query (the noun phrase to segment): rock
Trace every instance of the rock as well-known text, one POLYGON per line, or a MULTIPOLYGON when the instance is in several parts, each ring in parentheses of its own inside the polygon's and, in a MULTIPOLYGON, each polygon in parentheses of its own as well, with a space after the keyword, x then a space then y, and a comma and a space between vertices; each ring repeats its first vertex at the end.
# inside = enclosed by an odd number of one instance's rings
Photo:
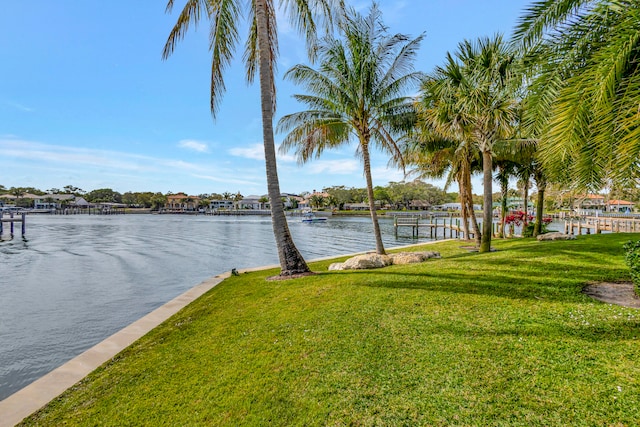
POLYGON ((433 258, 440 258, 440 252, 426 251, 424 252, 404 252, 392 254, 390 256, 392 260, 392 264, 396 265, 400 265, 423 262, 428 259, 433 258))
POLYGON ((393 264, 401 265, 402 264, 419 263, 431 258, 440 258, 440 252, 426 251, 424 252, 409 252, 397 253, 389 255, 379 255, 374 253, 354 256, 343 263, 333 263, 328 268, 329 271, 347 270, 355 270, 381 268, 393 264))
POLYGON ((537 236, 537 240, 540 241, 566 240, 574 240, 577 238, 573 235, 560 233, 561 232, 552 232, 550 233, 542 234, 537 236))
POLYGON ((379 268, 391 265, 391 257, 384 255, 379 255, 374 253, 370 254, 358 255, 347 260, 343 264, 343 270, 351 270, 368 269, 379 268))
POLYGON ((328 270, 330 271, 334 271, 343 270, 344 264, 345 263, 333 263, 329 265, 328 270))

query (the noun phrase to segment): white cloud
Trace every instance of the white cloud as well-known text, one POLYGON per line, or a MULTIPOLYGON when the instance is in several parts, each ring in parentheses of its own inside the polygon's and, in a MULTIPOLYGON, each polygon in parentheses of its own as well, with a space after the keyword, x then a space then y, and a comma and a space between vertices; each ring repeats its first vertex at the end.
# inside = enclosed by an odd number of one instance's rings
POLYGON ((181 140, 178 144, 179 147, 182 148, 202 153, 206 153, 209 152, 209 147, 207 143, 194 140, 181 140))
POLYGON ((342 159, 338 160, 316 160, 311 162, 304 166, 305 170, 306 171, 311 174, 322 174, 343 175, 347 175, 359 172, 362 169, 359 162, 354 159, 342 159))
POLYGON ((237 157, 241 157, 256 160, 264 160, 264 150, 262 144, 254 144, 248 147, 238 147, 232 148, 228 150, 229 154, 237 157))
POLYGON ((373 181, 378 185, 387 185, 388 182, 399 182, 405 180, 404 174, 401 170, 389 168, 385 166, 381 166, 379 167, 375 167, 371 170, 373 181))
POLYGON ((32 108, 15 102, 7 101, 6 104, 7 105, 15 109, 25 112, 32 112, 36 111, 32 108))
MULTIPOLYGON (((258 143, 251 145, 247 147, 237 147, 229 149, 228 153, 234 156, 239 157, 255 160, 261 161, 265 160, 264 148, 262 144, 258 143)), ((294 163, 296 160, 295 156, 288 154, 281 154, 279 151, 279 146, 276 146, 276 155, 278 160, 282 162, 294 163)))
POLYGON ((192 173, 205 171, 211 167, 174 159, 166 159, 114 151, 77 147, 54 145, 16 139, 0 139, 0 158, 22 161, 32 161, 37 162, 39 168, 48 167, 52 168, 63 167, 77 171, 81 169, 102 170, 115 170, 140 173, 147 172, 165 172, 169 170, 192 173))
POLYGON ((221 177, 209 175, 194 175, 194 177, 211 181, 215 182, 232 184, 243 185, 248 185, 255 186, 263 183, 262 182, 234 179, 226 177, 221 178, 221 177))

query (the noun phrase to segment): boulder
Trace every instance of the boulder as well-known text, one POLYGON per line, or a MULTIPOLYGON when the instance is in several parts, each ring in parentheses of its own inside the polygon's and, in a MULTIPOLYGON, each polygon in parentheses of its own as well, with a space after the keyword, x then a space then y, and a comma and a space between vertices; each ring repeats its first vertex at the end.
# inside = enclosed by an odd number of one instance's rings
POLYGON ((426 251, 424 252, 409 252, 397 253, 389 255, 380 255, 373 253, 356 256, 348 259, 343 263, 334 263, 328 266, 328 271, 347 270, 358 270, 379 268, 394 264, 398 265, 402 264, 419 263, 431 258, 440 258, 440 252, 426 251))
POLYGON ((574 240, 577 238, 573 235, 560 233, 561 232, 552 232, 550 233, 542 234, 537 236, 537 240, 540 241, 566 240, 574 240))
POLYGON ((329 271, 342 270, 355 270, 379 268, 391 265, 391 259, 389 256, 372 253, 368 254, 358 255, 348 259, 342 263, 334 263, 329 266, 329 271))
POLYGON ((333 263, 329 265, 328 269, 329 271, 333 271, 344 270, 343 265, 344 267, 344 263, 333 263))
POLYGON ((390 265, 391 265, 391 258, 386 255, 380 255, 373 253, 370 254, 358 255, 354 257, 350 258, 343 263, 343 269, 348 270, 371 269, 384 267, 390 265))
POLYGON ((392 260, 392 264, 397 265, 409 264, 414 263, 419 263, 431 258, 440 258, 440 253, 432 251, 427 251, 423 252, 404 252, 391 254, 390 257, 392 260))

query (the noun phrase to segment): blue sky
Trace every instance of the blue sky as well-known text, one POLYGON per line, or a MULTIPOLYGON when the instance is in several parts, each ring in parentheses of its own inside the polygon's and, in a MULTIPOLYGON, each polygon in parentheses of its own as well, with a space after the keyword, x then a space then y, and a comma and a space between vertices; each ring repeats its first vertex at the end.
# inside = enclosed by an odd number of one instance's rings
MULTIPOLYGON (((236 192, 246 195, 267 193, 262 145, 258 85, 247 86, 240 60, 242 45, 236 62, 225 74, 227 90, 215 123, 209 111, 210 58, 206 23, 188 34, 168 61, 161 61, 162 48, 184 2, 177 0, 173 14, 165 14, 165 0, 28 0, 0 2, 0 183, 6 187, 30 186, 45 190, 72 185, 87 190, 111 188, 117 191, 185 192, 190 194, 236 192)), ((415 36, 426 33, 415 69, 426 72, 443 63, 446 52, 455 50, 458 42, 500 32, 509 36, 528 0, 380 0, 379 4, 390 32, 415 36)), ((354 157, 355 146, 347 146, 300 167, 292 156, 279 156, 278 162, 281 191, 295 193, 337 185, 365 187, 361 163, 354 157)), ((290 96, 301 91, 279 78, 290 66, 307 61, 301 38, 280 19, 280 49, 277 118, 302 108, 290 96)), ((387 157, 374 152, 373 167, 374 186, 404 179, 401 171, 387 168, 387 157)), ((372 3, 357 0, 347 2, 364 12, 372 3)), ((481 194, 480 179, 475 178, 474 191, 481 194)), ((284 137, 276 134, 276 144, 284 137)), ((430 182, 442 187, 440 180, 430 182)))

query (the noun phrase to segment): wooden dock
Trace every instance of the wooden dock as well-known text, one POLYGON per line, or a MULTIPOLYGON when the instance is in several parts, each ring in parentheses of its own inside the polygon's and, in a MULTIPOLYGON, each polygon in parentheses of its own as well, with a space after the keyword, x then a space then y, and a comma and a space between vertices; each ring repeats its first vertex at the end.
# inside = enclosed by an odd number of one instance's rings
POLYGON ((26 223, 25 219, 26 215, 24 212, 19 214, 19 216, 14 216, 14 213, 10 213, 9 217, 5 217, 4 213, 0 213, 0 239, 4 233, 4 224, 6 223, 10 224, 9 228, 10 232, 10 236, 13 237, 14 235, 14 224, 17 222, 21 223, 21 233, 23 237, 26 232, 26 223))
MULTIPOLYGON (((427 222, 421 222, 421 216, 394 216, 394 224, 395 236, 398 237, 399 229, 406 227, 410 227, 412 231, 412 237, 418 238, 420 228, 427 228, 429 231, 429 237, 432 239, 437 240, 438 236, 438 229, 442 228, 442 237, 446 239, 447 229, 449 232, 449 238, 459 238, 463 237, 464 233, 460 218, 434 216, 427 218, 427 222)), ((473 237, 470 232, 471 236, 465 237, 468 238, 473 237)))
POLYGON ((586 217, 583 219, 573 219, 565 221, 564 232, 566 234, 582 235, 584 230, 584 234, 601 234, 603 231, 615 233, 636 233, 640 232, 640 219, 608 217, 586 217))

